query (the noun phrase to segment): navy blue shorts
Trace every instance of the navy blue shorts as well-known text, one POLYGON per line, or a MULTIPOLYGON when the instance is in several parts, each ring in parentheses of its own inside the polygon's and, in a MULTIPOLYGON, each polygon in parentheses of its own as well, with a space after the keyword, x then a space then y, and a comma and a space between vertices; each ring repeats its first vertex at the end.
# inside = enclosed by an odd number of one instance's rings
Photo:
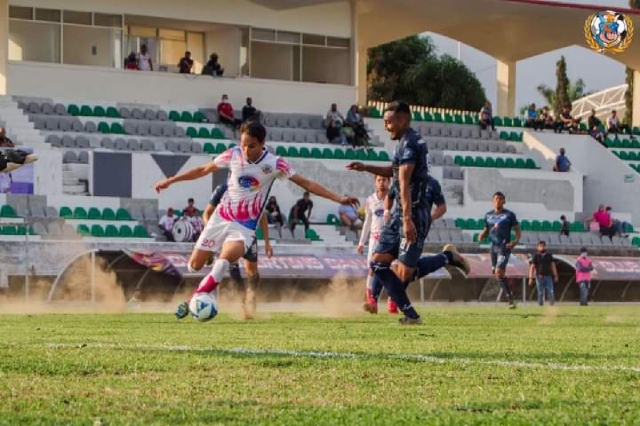
POLYGON ((258 250, 257 239, 254 237, 253 241, 251 245, 243 257, 246 260, 250 262, 257 262, 258 260, 258 250))
POLYGON ((408 244, 404 237, 404 233, 402 223, 402 218, 398 215, 394 215, 385 225, 380 235, 380 239, 375 249, 375 253, 390 254, 406 266, 411 268, 415 268, 422 254, 424 245, 430 226, 430 214, 425 210, 414 211, 412 217, 417 233, 417 240, 412 244, 408 244))
POLYGON ((491 244, 491 255, 492 267, 495 272, 496 269, 501 270, 506 270, 509 260, 511 254, 511 250, 506 247, 506 244, 491 244))

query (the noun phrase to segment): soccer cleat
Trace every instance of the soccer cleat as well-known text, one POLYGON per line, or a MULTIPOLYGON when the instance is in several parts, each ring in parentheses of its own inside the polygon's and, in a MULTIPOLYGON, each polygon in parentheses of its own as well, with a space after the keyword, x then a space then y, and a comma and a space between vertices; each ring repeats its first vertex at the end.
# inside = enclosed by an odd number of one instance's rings
POLYGON ((178 320, 185 318, 189 313, 189 307, 187 302, 183 300, 178 306, 174 314, 178 320))
POLYGON ((443 248, 443 252, 448 251, 452 253, 452 261, 448 264, 455 267, 461 269, 467 276, 470 272, 470 265, 467 259, 464 258, 457 250, 454 244, 446 244, 443 248))
POLYGON ((390 298, 388 300, 388 312, 391 314, 398 314, 399 311, 398 310, 397 304, 390 298))
POLYGON ((423 324, 422 320, 420 317, 416 318, 412 318, 405 316, 399 319, 399 325, 419 325, 423 324))
POLYGON ((512 309, 510 310, 516 309, 516 305, 515 301, 511 301, 508 306, 508 309, 512 309))
POLYGON ((377 301, 376 303, 375 299, 370 298, 364 303, 363 307, 365 311, 370 313, 373 314, 377 314, 378 310, 377 301))

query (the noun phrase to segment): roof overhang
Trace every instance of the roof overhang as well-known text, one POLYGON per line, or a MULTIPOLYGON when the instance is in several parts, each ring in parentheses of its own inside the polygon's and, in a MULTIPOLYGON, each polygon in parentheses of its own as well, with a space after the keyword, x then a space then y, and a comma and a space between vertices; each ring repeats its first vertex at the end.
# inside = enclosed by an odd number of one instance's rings
POLYGON ((325 3, 337 2, 346 1, 344 0, 250 0, 253 2, 264 7, 276 10, 282 10, 298 8, 312 6, 325 3))

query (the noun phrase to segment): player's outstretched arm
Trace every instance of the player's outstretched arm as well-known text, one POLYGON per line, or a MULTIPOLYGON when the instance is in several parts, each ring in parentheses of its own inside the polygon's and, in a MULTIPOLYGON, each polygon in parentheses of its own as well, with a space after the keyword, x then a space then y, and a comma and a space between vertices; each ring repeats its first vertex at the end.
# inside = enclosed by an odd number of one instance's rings
POLYGON ((362 254, 362 249, 368 238, 370 233, 372 220, 372 213, 367 205, 365 216, 365 221, 364 221, 359 242, 357 249, 359 254, 362 254))
POLYGON ((520 225, 515 225, 513 228, 513 229, 515 233, 515 238, 508 246, 511 248, 513 248, 517 246, 520 240, 521 236, 521 230, 520 225))
POLYGON ((196 167, 185 172, 162 180, 155 184, 155 190, 159 193, 173 184, 177 182, 184 181, 195 180, 203 177, 214 172, 218 169, 217 165, 212 161, 208 163, 198 167, 196 167))
POLYGON ((361 172, 367 172, 376 175, 387 177, 393 177, 393 171, 392 166, 375 166, 358 162, 351 162, 345 167, 350 170, 361 172))
POLYGON ((417 231, 412 219, 412 197, 410 187, 411 178, 416 164, 408 163, 400 166, 399 175, 400 197, 400 204, 402 208, 402 212, 403 218, 402 218, 405 237, 409 243, 415 242, 417 238, 417 231))
POLYGON ((290 180, 307 191, 316 195, 333 201, 340 204, 359 206, 359 201, 356 197, 344 196, 340 196, 319 184, 308 179, 298 174, 291 176, 290 180))
POLYGON ((271 258, 273 255, 273 250, 270 241, 268 224, 267 213, 262 213, 259 224, 264 236, 265 252, 268 258, 271 258))
POLYGON ((489 229, 485 223, 485 227, 483 230, 478 236, 478 241, 476 242, 481 242, 486 238, 489 233, 489 229))
POLYGON ((438 219, 442 217, 447 211, 447 206, 446 202, 441 204, 437 205, 436 210, 432 213, 431 218, 432 222, 434 222, 438 219))
POLYGON ((215 206, 210 203, 208 203, 203 213, 202 218, 205 225, 208 223, 209 219, 215 210, 215 206))

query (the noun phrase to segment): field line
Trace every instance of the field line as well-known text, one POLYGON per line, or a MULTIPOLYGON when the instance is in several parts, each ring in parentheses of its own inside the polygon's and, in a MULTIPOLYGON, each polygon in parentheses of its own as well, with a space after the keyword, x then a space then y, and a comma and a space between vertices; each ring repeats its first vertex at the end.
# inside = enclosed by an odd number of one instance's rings
POLYGON ((624 366, 571 365, 560 363, 545 363, 521 361, 495 360, 487 360, 457 357, 440 357, 431 355, 411 354, 399 354, 387 353, 371 354, 348 352, 329 352, 274 349, 230 348, 196 347, 181 345, 174 346, 169 345, 117 344, 105 343, 71 344, 65 343, 53 343, 45 346, 50 349, 88 348, 95 348, 121 350, 123 349, 176 352, 199 352, 224 355, 235 355, 278 356, 300 358, 333 359, 352 359, 357 360, 382 359, 440 364, 473 365, 493 365, 503 367, 509 367, 531 369, 542 369, 566 371, 610 372, 617 371, 640 373, 640 367, 624 366))

